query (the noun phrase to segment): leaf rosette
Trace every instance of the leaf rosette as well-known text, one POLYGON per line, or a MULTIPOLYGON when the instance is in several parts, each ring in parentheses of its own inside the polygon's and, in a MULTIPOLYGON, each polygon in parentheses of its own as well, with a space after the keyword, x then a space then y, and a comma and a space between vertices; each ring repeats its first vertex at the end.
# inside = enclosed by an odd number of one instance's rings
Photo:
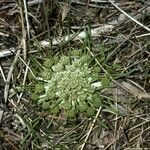
POLYGON ((97 68, 94 72, 94 67, 90 67, 91 57, 87 54, 82 54, 78 51, 74 51, 68 56, 63 56, 56 62, 51 59, 47 59, 44 63, 44 69, 42 73, 41 72, 42 80, 45 81, 41 83, 42 85, 37 84, 36 88, 34 95, 37 94, 38 96, 37 100, 39 104, 44 108, 42 109, 47 109, 54 114, 58 114, 63 112, 67 117, 75 117, 75 115, 82 113, 87 115, 90 116, 94 115, 95 111, 99 106, 101 102, 100 99, 97 88, 101 88, 101 82, 98 81, 98 73, 97 68), (41 92, 38 91, 39 88, 41 92), (43 93, 43 89, 44 87, 44 91, 43 93))

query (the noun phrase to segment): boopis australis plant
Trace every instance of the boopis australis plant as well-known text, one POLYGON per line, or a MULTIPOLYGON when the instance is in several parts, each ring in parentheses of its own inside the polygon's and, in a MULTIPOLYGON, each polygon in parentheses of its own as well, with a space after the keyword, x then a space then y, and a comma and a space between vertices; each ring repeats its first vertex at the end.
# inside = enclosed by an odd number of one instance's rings
POLYGON ((49 110, 52 114, 57 114, 62 113, 67 117, 73 118, 74 117, 78 114, 83 114, 87 116, 92 116, 95 114, 96 110, 100 106, 101 102, 98 89, 102 86, 100 81, 98 81, 98 68, 91 66, 90 68, 91 57, 88 53, 84 54, 77 50, 73 50, 73 51, 69 53, 69 55, 51 58, 46 59, 46 60, 43 65, 44 67, 43 72, 42 70, 40 79, 44 82, 40 82, 35 85, 34 93, 32 94, 33 99, 36 99, 39 105, 40 104, 41 105, 43 109, 49 110))

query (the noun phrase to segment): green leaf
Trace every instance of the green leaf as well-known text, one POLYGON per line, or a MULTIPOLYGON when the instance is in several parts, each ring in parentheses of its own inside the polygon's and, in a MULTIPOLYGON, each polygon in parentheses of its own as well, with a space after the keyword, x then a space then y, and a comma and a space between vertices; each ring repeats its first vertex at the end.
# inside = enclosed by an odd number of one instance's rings
POLYGON ((110 83, 110 79, 107 77, 103 77, 101 80, 103 86, 108 86, 110 83))
POLYGON ((66 116, 70 118, 74 118, 75 116, 75 110, 73 109, 69 110, 66 111, 66 116))
POLYGON ((70 63, 70 58, 66 56, 62 56, 61 60, 60 60, 63 65, 69 65, 70 63))
POLYGON ((59 113, 59 109, 60 108, 56 107, 51 110, 54 115, 57 115, 59 113))
POLYGON ((68 100, 64 100, 64 104, 63 105, 66 110, 70 110, 72 106, 71 105, 69 101, 68 100))
POLYGON ((42 107, 44 109, 49 109, 50 107, 50 102, 43 102, 42 107))
POLYGON ((59 56, 55 55, 53 58, 55 64, 57 64, 58 63, 60 59, 59 56))
POLYGON ((99 73, 101 69, 99 68, 101 67, 97 66, 93 68, 93 72, 95 73, 99 73))
POLYGON ((42 84, 36 84, 35 89, 35 93, 40 94, 43 92, 44 92, 45 88, 44 90, 44 85, 42 84))
POLYGON ((57 147, 53 150, 70 150, 68 146, 65 144, 61 144, 57 145, 57 147))
POLYGON ((81 51, 79 50, 73 50, 70 52, 71 56, 80 56, 81 55, 81 51))
POLYGON ((94 114, 94 109, 91 107, 87 107, 87 108, 86 112, 88 117, 93 117, 95 113, 94 114))
POLYGON ((80 112, 82 112, 86 111, 87 107, 88 107, 86 103, 79 103, 78 107, 80 112))
POLYGON ((101 99, 99 97, 95 97, 94 99, 93 97, 93 107, 98 108, 100 107, 101 103, 101 99))
POLYGON ((37 101, 39 96, 35 93, 33 93, 31 94, 31 98, 33 101, 37 101))
POLYGON ((106 108, 102 110, 105 112, 108 112, 112 114, 119 114, 118 110, 116 108, 112 107, 106 106, 106 108))
POLYGON ((43 69, 45 70, 41 72, 41 76, 46 80, 50 80, 52 76, 52 71, 47 69, 43 69))
POLYGON ((54 63, 54 61, 52 59, 48 58, 47 58, 43 64, 46 68, 51 68, 54 63))

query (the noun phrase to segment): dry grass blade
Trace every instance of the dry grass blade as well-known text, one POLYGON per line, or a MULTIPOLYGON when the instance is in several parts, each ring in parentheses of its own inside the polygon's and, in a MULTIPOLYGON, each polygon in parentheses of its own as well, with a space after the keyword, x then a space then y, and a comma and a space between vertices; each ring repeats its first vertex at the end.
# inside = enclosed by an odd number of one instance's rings
MULTIPOLYGON (((29 67, 30 61, 31 60, 29 60, 26 67, 23 81, 22 85, 24 86, 26 81, 29 68, 28 65, 29 67)), ((17 103, 19 103, 21 98, 23 94, 23 93, 23 92, 19 94, 21 95, 19 95, 17 103)))
MULTIPOLYGON (((15 64, 16 64, 20 54, 21 50, 18 50, 13 62, 9 70, 6 81, 5 82, 6 86, 5 84, 4 93, 4 97, 5 103, 7 103, 9 92, 10 83, 14 68, 15 64)), ((0 111, 0 122, 1 124, 2 116, 4 111, 2 111, 4 110, 0 111)))
POLYGON ((83 150, 90 135, 94 126, 97 119, 99 115, 102 108, 100 105, 100 108, 98 110, 94 119, 88 132, 85 139, 83 144, 81 146, 81 150, 83 150))
POLYGON ((8 96, 9 92, 9 88, 11 79, 15 65, 16 64, 20 54, 21 50, 18 50, 15 57, 13 62, 9 70, 9 72, 7 76, 6 83, 5 87, 4 94, 5 103, 7 103, 8 96))
POLYGON ((139 99, 150 99, 150 94, 142 91, 142 90, 134 86, 130 83, 124 81, 120 84, 122 84, 122 86, 129 90, 132 95, 133 93, 133 96, 138 98, 139 99))
POLYGON ((70 9, 70 5, 67 3, 63 3, 65 4, 61 4, 60 8, 61 6, 60 14, 61 12, 61 21, 63 22, 67 16, 68 13, 70 9))
MULTIPOLYGON (((27 35, 25 25, 24 17, 24 13, 21 0, 19 0, 20 8, 19 6, 20 10, 21 21, 22 19, 21 23, 22 27, 22 38, 21 43, 23 47, 23 56, 26 61, 27 55, 27 35)), ((28 20, 26 17, 27 21, 28 21, 28 20)), ((26 16, 27 18, 27 13, 26 16)), ((28 27, 29 29, 29 24, 28 27)), ((29 30, 28 33, 29 35, 29 30)), ((28 25, 28 22, 27 23, 28 25)))
POLYGON ((146 30, 150 32, 150 28, 147 27, 138 21, 134 19, 134 18, 129 15, 119 7, 111 0, 109 0, 114 7, 116 8, 122 13, 130 19, 140 26, 146 30))

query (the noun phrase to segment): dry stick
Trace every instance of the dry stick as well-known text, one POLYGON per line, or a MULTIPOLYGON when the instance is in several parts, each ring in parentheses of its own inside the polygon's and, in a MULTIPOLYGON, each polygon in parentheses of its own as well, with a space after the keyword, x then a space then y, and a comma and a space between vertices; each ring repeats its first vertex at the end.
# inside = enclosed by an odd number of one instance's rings
MULTIPOLYGON (((114 138, 118 139, 118 131, 117 131, 117 126, 118 126, 118 114, 116 113, 115 131, 114 131, 114 138)), ((117 110, 118 107, 118 88, 115 95, 115 100, 116 100, 115 102, 117 103, 115 103, 116 109, 117 110)), ((117 144, 117 142, 114 143, 114 149, 117 149, 115 148, 117 144)), ((116 140, 117 141, 117 140, 116 140)))
MULTIPOLYGON (((86 120, 83 120, 82 122, 73 128, 62 137, 54 144, 57 145, 64 139, 73 131, 75 130, 83 124, 86 120)), ((56 119, 58 119, 57 117, 56 119)), ((55 119, 55 118, 54 117, 54 119, 55 119)))
POLYGON ((83 144, 82 145, 81 150, 83 150, 88 139, 93 128, 98 117, 102 108, 101 106, 100 106, 95 117, 89 130, 83 144))
POLYGON ((0 71, 2 75, 3 80, 5 81, 3 82, 6 82, 6 78, 3 71, 1 64, 0 66, 0 71))
POLYGON ((4 91, 4 98, 6 104, 7 102, 9 90, 9 85, 11 78, 14 68, 15 65, 17 61, 20 54, 21 50, 18 50, 15 57, 13 62, 12 63, 11 67, 10 67, 6 81, 6 83, 4 91))
POLYGON ((28 15, 27 4, 26 0, 23 0, 24 8, 24 10, 26 23, 27 28, 26 26, 27 30, 28 39, 30 39, 30 29, 29 24, 28 15))
MULTIPOLYGON (((111 146, 116 143, 118 139, 120 139, 123 135, 124 137, 124 130, 119 137, 119 135, 118 133, 118 137, 115 139, 110 143, 106 146, 104 150, 106 150, 111 146)), ((121 128, 117 129, 120 131, 121 128)), ((115 149, 116 149, 116 148, 115 147, 115 149)))
POLYGON ((16 49, 12 47, 13 48, 5 49, 0 51, 0 58, 1 58, 13 55, 14 53, 15 55, 16 49))
POLYGON ((28 4, 29 6, 39 4, 43 2, 43 0, 31 0, 33 1, 29 1, 28 4))
POLYGON ((123 10, 119 7, 111 0, 109 0, 114 7, 116 8, 122 13, 130 19, 140 26, 146 30, 150 32, 150 28, 147 27, 135 19, 129 15, 123 10))
POLYGON ((135 37, 137 38, 141 38, 146 36, 150 36, 150 33, 145 33, 147 34, 143 34, 141 35, 135 37))
MULTIPOLYGON (((7 102, 9 90, 9 81, 10 83, 12 73, 14 69, 14 65, 15 65, 17 61, 21 51, 21 49, 19 49, 16 54, 15 58, 10 68, 7 78, 6 82, 7 82, 5 86, 4 92, 4 96, 5 104, 7 102)), ((24 59, 26 59, 26 51, 27 47, 26 42, 26 33, 24 24, 23 13, 22 7, 20 6, 21 15, 22 23, 22 27, 23 37, 22 41, 24 52, 24 59)), ((19 1, 20 3, 21 6, 21 1, 19 1)))
MULTIPOLYGON (((68 35, 70 36, 63 37, 59 39, 55 38, 57 39, 53 39, 52 45, 55 47, 57 44, 58 46, 56 47, 59 47, 73 40, 75 41, 76 40, 87 38, 86 37, 85 31, 81 31, 82 28, 80 29, 74 34, 68 35)), ((102 26, 92 29, 91 28, 91 32, 92 36, 97 36, 101 34, 102 33, 106 33, 112 31, 115 26, 107 24, 103 24, 102 26)), ((14 54, 16 50, 13 48, 8 49, 10 50, 4 50, 1 52, 0 53, 0 58, 12 55, 14 54)), ((23 54, 25 57, 26 48, 26 44, 25 44, 26 42, 24 37, 22 41, 24 43, 23 46, 24 46, 23 49, 23 54)), ((49 42, 45 41, 41 41, 40 44, 41 42, 42 47, 46 47, 49 46, 49 42)), ((87 22, 86 22, 82 24, 84 25, 82 26, 85 26, 87 22)), ((22 22, 22 28, 24 28, 24 24, 22 22)))
MULTIPOLYGON (((9 90, 9 85, 11 78, 14 68, 15 65, 17 61, 20 54, 21 50, 18 50, 15 57, 13 62, 9 70, 8 75, 6 80, 6 84, 4 90, 4 98, 6 104, 7 102, 9 90)), ((0 110, 0 122, 1 124, 2 116, 4 112, 3 110, 0 110)))
MULTIPOLYGON (((140 134, 135 135, 132 139, 129 140, 129 144, 130 143, 134 140, 140 136, 140 134)), ((121 147, 124 147, 128 144, 125 144, 121 147)), ((143 150, 141 148, 138 150, 143 150)), ((147 148, 147 150, 148 150, 148 149, 147 148)))
MULTIPOLYGON (((117 142, 118 139, 113 140, 109 145, 108 145, 103 149, 106 150, 116 142, 117 142)), ((123 135, 119 136, 122 137, 122 136, 123 135)))
POLYGON ((22 4, 21 0, 19 0, 20 8, 21 21, 22 20, 21 22, 22 26, 22 33, 23 35, 22 40, 23 52, 23 56, 26 61, 27 55, 27 49, 26 36, 26 31, 25 27, 24 18, 22 6, 22 4))
MULTIPOLYGON (((0 11, 4 10, 10 7, 12 8, 13 7, 19 6, 15 3, 17 2, 12 2, 12 3, 5 5, 4 4, 1 8, 0 6, 0 11)), ((42 0, 31 0, 33 1, 29 1, 27 2, 28 6, 31 6, 40 4, 44 1, 42 0)), ((4 2, 2 2, 3 3, 6 1, 4 0, 4 2)), ((1 1, 3 0, 1 0, 0 2, 1 4, 1 1)))
POLYGON ((20 57, 19 58, 24 64, 28 69, 32 75, 36 80, 38 80, 36 76, 35 76, 33 72, 27 63, 20 57))
POLYGON ((98 2, 103 5, 99 5, 95 3, 96 4, 89 4, 91 3, 88 4, 84 2, 82 2, 71 0, 71 4, 74 4, 83 6, 87 6, 93 8, 107 8, 107 7, 111 8, 111 5, 110 7, 106 1, 106 3, 106 7, 104 4, 105 2, 101 1, 102 2, 98 2))
POLYGON ((5 111, 0 109, 0 124, 2 119, 2 117, 4 112, 5 111))
POLYGON ((143 125, 147 123, 150 123, 150 120, 146 120, 148 121, 145 121, 127 130, 127 132, 128 132, 143 125))
POLYGON ((43 6, 45 19, 46 23, 48 36, 49 44, 48 44, 50 48, 51 50, 52 48, 53 43, 52 45, 52 39, 50 33, 50 28, 49 24, 48 17, 47 7, 45 3, 47 2, 44 0, 43 1, 43 6))
MULTIPOLYGON (((1 64, 0 66, 0 71, 2 75, 4 82, 6 82, 6 78, 3 71, 1 64)), ((2 117, 3 113, 3 110, 0 110, 0 124, 1 122, 2 117)))
MULTIPOLYGON (((136 128, 138 128, 138 127, 143 125, 149 122, 150 122, 150 120, 146 120, 148 121, 145 121, 127 130, 127 132, 128 132, 136 128)), ((110 143, 104 150, 108 149, 114 142, 116 142, 117 139, 116 139, 110 143)), ((139 134, 137 135, 130 140, 129 139, 129 144, 131 142, 139 136, 139 134)), ((125 146, 127 144, 122 145, 125 146)), ((121 134, 120 137, 122 136, 121 134)))
POLYGON ((9 144, 9 146, 10 144, 13 149, 14 150, 20 150, 6 137, 8 136, 4 136, 4 138, 9 144))
MULTIPOLYGON (((150 128, 150 126, 147 127, 147 128, 143 130, 143 133, 147 131, 148 129, 148 132, 146 134, 149 134, 150 128)), ((147 136, 148 135, 146 135, 146 136, 147 136)), ((145 140, 145 137, 144 138, 145 140)))
POLYGON ((150 123, 150 119, 143 118, 142 116, 146 115, 144 114, 140 114, 142 115, 137 115, 130 118, 132 119, 136 118, 135 117, 145 121, 149 121, 150 123))
MULTIPOLYGON (((30 61, 30 59, 27 64, 28 66, 27 65, 26 68, 23 81, 22 85, 24 86, 26 81, 27 76, 29 68, 29 66, 28 68, 30 61)), ((23 92, 21 92, 18 98, 17 104, 18 103, 19 103, 21 98, 23 94, 23 92)))

